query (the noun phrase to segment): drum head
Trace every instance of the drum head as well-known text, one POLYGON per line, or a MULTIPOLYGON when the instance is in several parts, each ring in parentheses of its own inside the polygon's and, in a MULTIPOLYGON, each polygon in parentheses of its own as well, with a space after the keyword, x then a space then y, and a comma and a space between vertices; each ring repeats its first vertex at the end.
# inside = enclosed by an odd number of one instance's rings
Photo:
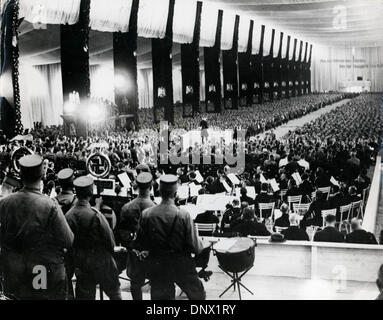
POLYGON ((252 240, 248 238, 243 237, 241 238, 233 238, 225 239, 220 241, 214 246, 214 250, 217 252, 222 253, 236 253, 245 251, 253 247, 255 247, 255 242, 252 240))

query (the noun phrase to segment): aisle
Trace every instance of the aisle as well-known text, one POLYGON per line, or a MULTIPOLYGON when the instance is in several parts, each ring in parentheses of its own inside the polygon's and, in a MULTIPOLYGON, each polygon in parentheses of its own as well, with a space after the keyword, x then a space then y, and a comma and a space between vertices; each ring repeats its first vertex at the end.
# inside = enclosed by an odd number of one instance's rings
MULTIPOLYGON (((292 120, 285 124, 280 126, 273 130, 276 136, 277 140, 278 139, 282 138, 284 136, 290 131, 296 130, 298 128, 303 126, 307 123, 308 123, 333 110, 339 106, 343 105, 350 101, 350 99, 345 99, 343 100, 338 102, 331 105, 329 105, 323 108, 297 119, 292 120)), ((259 135, 259 136, 263 138, 267 134, 265 133, 270 132, 270 130, 263 133, 259 135)))

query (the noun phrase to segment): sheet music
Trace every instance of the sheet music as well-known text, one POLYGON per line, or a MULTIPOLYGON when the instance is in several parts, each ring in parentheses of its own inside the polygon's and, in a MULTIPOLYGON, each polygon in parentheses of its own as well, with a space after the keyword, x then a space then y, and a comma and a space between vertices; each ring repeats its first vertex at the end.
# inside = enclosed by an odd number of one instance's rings
POLYGON ((298 186, 302 183, 302 180, 300 174, 298 172, 294 172, 296 173, 292 174, 293 179, 295 180, 298 186))
POLYGON ((182 184, 184 185, 179 186, 177 192, 179 198, 182 199, 188 199, 189 197, 189 186, 186 184, 182 184))
POLYGON ((119 180, 120 180, 123 185, 123 187, 127 188, 131 188, 131 181, 127 173, 125 172, 123 173, 118 175, 119 180))
MULTIPOLYGON (((279 185, 276 180, 277 179, 272 179, 270 180, 269 181, 270 185, 274 192, 278 192, 280 190, 279 185)), ((255 190, 254 191, 255 193, 255 190)))
POLYGON ((268 182, 263 175, 264 174, 260 174, 260 179, 261 183, 268 183, 268 182))
POLYGON ((196 180, 198 183, 202 183, 204 180, 204 179, 199 171, 197 171, 199 170, 195 171, 196 176, 196 180))
POLYGON ((336 186, 340 187, 340 185, 338 181, 332 176, 330 180, 331 183, 336 186))
POLYGON ((240 181, 236 175, 232 173, 231 173, 227 175, 227 178, 232 182, 233 186, 241 184, 240 183, 240 181))
POLYGON ((201 185, 197 185, 193 183, 192 182, 189 186, 190 190, 190 196, 193 197, 198 196, 199 193, 198 193, 201 188, 202 190, 202 186, 201 185))

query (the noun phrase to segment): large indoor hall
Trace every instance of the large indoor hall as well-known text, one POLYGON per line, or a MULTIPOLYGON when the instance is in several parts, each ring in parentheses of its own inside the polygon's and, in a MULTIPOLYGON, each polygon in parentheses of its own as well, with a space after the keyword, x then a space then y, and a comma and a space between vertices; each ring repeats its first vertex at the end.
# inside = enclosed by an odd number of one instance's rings
POLYGON ((0 0, 0 300, 99 300, 109 300, 154 301, 143 312, 150 316, 167 315, 175 318, 202 315, 209 306, 221 315, 239 316, 239 308, 255 306, 255 300, 383 300, 383 190, 382 186, 383 82, 383 2, 378 0, 12 0, 0 0), (190 310, 171 307, 195 299, 190 310))

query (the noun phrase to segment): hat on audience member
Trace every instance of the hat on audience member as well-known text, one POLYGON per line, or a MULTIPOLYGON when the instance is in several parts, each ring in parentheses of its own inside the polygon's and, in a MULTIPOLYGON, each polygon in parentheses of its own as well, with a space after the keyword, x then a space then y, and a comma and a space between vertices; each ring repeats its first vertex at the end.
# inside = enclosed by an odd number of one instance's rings
POLYGON ((23 180, 34 182, 43 177, 44 171, 43 164, 43 160, 40 156, 36 155, 28 155, 23 157, 19 160, 20 170, 21 176, 23 180))
POLYGON ((137 184, 140 189, 146 189, 150 187, 153 179, 152 174, 147 172, 141 172, 138 176, 136 180, 137 184))
POLYGON ((138 175, 142 172, 150 172, 150 169, 148 165, 143 163, 141 164, 139 164, 136 168, 137 175, 138 175))
POLYGON ((286 240, 284 236, 285 235, 283 235, 279 233, 272 233, 270 237, 269 242, 277 242, 275 243, 285 242, 286 240))
POLYGON ((169 174, 167 175, 162 175, 160 178, 160 189, 161 191, 170 192, 176 192, 177 190, 177 185, 178 179, 176 176, 169 174))

